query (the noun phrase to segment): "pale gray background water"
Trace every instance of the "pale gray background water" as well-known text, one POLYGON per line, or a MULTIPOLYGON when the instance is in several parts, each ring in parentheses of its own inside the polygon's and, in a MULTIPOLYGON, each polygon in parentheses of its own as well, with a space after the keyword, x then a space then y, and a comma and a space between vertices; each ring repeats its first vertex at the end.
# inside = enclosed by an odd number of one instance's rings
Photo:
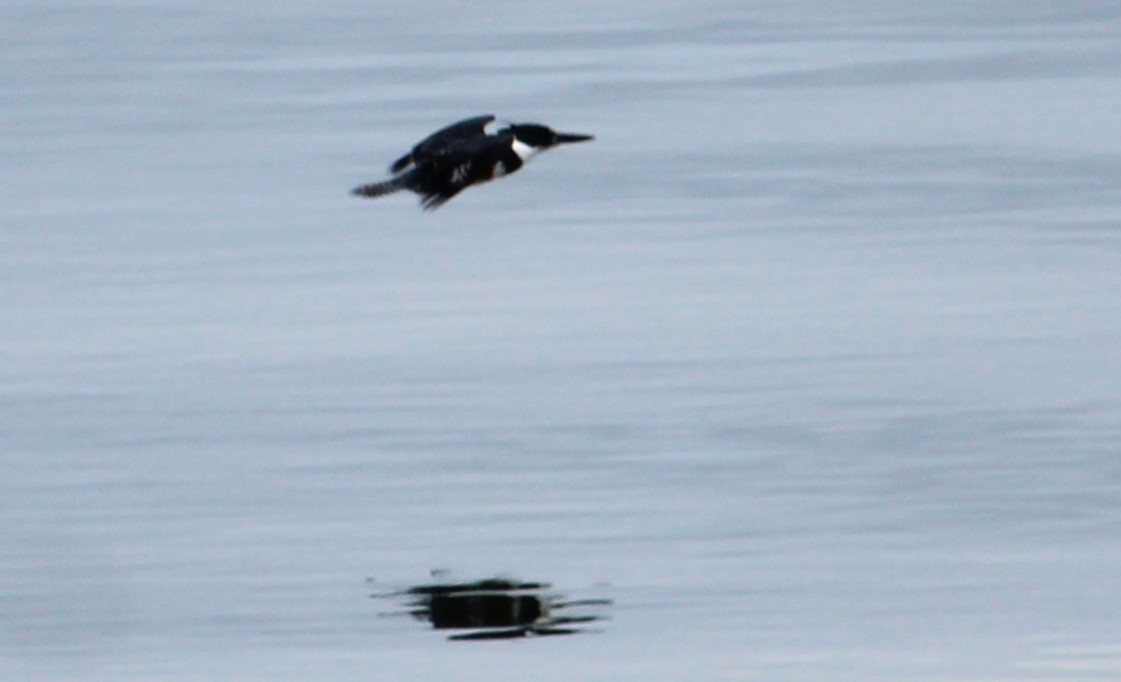
POLYGON ((0 11, 0 351, 0 678, 7 680, 1118 680, 1121 663, 1121 5, 1087 1, 498 3, 6 1, 0 11), (599 634, 515 642, 453 643, 411 621, 377 617, 392 604, 365 599, 365 576, 404 586, 439 566, 471 578, 506 572, 617 600, 599 634), (346 195, 425 134, 459 117, 491 112, 599 136, 594 143, 550 153, 520 173, 424 215, 409 195, 365 203, 346 195))

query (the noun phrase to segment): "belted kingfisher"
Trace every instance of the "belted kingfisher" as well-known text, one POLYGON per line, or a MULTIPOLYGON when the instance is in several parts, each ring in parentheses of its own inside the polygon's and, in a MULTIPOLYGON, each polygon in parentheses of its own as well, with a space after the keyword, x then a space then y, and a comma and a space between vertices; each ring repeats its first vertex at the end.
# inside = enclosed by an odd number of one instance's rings
POLYGON ((593 140, 592 135, 560 133, 542 125, 529 123, 521 124, 499 122, 493 114, 464 119, 437 131, 414 146, 411 151, 394 162, 390 168, 393 177, 387 180, 363 185, 352 190, 353 195, 372 198, 407 189, 418 194, 423 208, 428 211, 437 208, 468 187, 515 172, 538 153, 561 144, 593 140))

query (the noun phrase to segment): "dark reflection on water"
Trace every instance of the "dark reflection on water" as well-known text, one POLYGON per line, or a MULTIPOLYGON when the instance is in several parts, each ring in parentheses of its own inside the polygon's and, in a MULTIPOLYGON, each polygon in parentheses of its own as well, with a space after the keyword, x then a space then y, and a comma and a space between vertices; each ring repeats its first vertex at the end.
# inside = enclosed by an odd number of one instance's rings
POLYGON ((408 609, 405 613, 419 620, 428 621, 436 630, 467 630, 471 631, 449 636, 450 640, 510 639, 531 636, 570 635, 586 630, 575 626, 601 621, 603 616, 591 613, 572 611, 577 608, 610 605, 612 600, 599 598, 568 600, 562 595, 545 592, 552 587, 550 583, 497 577, 467 582, 438 582, 414 586, 402 591, 372 594, 373 597, 403 598, 408 609))

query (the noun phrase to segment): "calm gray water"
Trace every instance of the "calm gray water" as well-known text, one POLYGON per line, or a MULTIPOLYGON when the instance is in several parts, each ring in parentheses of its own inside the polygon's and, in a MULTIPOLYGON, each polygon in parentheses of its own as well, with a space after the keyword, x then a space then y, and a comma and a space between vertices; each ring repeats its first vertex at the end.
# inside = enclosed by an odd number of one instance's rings
POLYGON ((827 2, 451 3, 8 0, 0 10, 0 290, 0 678, 14 680, 1117 680, 1121 673, 1121 33, 1115 1, 827 2), (453 643, 367 598, 366 576, 400 588, 440 566, 468 579, 506 573, 616 600, 595 634, 511 642, 453 643), (429 131, 462 117, 489 112, 597 135, 597 142, 549 153, 512 178, 467 192, 436 213, 421 213, 410 195, 363 202, 347 195, 429 131))

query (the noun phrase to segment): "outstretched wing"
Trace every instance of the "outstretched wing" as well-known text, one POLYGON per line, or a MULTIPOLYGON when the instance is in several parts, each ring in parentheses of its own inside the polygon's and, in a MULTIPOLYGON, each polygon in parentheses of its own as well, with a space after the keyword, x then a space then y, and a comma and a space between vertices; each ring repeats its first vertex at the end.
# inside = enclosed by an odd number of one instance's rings
POLYGON ((512 173, 522 165, 522 160, 511 150, 509 134, 492 137, 486 136, 450 146, 439 154, 430 157, 418 167, 416 173, 407 174, 414 183, 411 188, 421 195, 421 204, 427 210, 434 210, 471 185, 491 180, 497 176, 512 173))
POLYGON ((450 150, 470 143, 475 140, 486 137, 485 127, 496 119, 495 115, 483 115, 466 119, 442 128, 415 145, 411 151, 394 162, 390 168, 390 172, 396 175, 407 171, 410 167, 422 164, 436 156, 446 153, 450 150))

